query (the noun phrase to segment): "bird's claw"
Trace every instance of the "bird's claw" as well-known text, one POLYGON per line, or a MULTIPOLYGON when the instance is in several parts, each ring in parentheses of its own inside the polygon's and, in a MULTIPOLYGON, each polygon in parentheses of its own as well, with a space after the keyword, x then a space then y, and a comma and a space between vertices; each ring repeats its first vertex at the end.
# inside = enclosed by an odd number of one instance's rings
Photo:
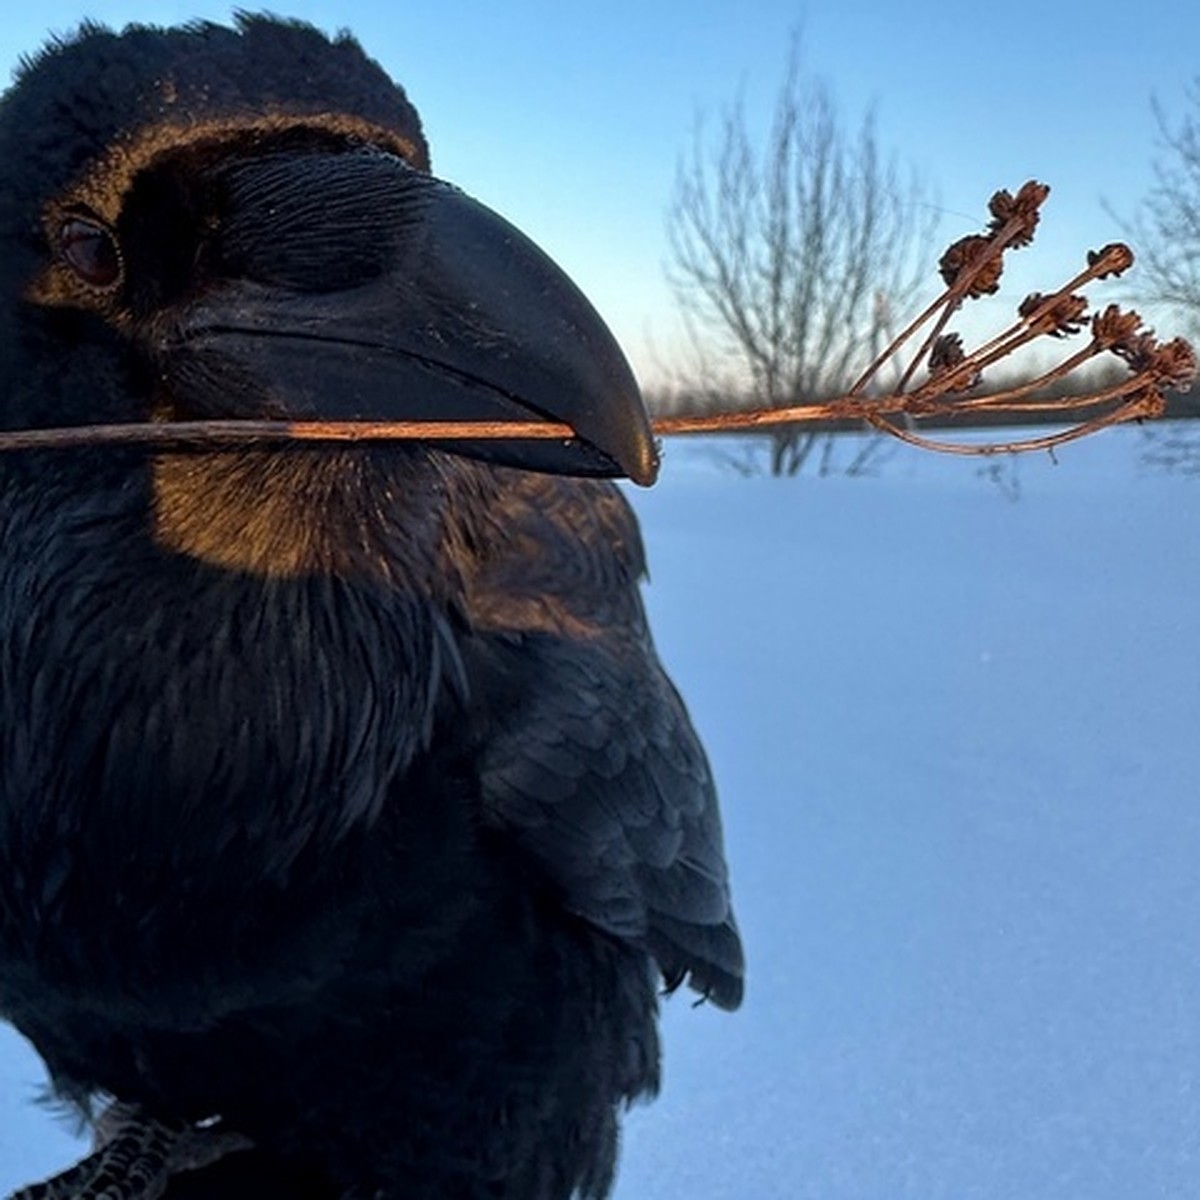
POLYGON ((108 1108, 97 1123, 95 1151, 71 1168, 47 1180, 27 1186, 10 1195, 9 1200, 159 1200, 173 1175, 206 1167, 231 1153, 251 1147, 250 1140, 219 1125, 195 1125, 151 1119, 134 1106, 117 1103, 108 1108))

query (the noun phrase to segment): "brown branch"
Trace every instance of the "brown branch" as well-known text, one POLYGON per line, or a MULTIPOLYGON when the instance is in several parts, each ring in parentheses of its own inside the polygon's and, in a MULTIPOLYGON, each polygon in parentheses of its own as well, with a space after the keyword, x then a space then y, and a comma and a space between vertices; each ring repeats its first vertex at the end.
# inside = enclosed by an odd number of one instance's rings
POLYGON ((1077 424, 1055 433, 1001 443, 960 443, 928 438, 890 423, 878 416, 868 417, 868 423, 881 432, 922 449, 964 456, 992 456, 1002 453, 1018 453, 1034 451, 1049 451, 1059 446, 1095 433, 1103 429, 1125 421, 1151 418, 1161 414, 1152 400, 1136 396, 1124 405, 1107 414, 1077 424))
MULTIPOLYGON (((0 431, 0 451, 68 448, 95 445, 136 445, 209 447, 261 442, 342 442, 521 440, 566 440, 576 435, 568 425, 531 422, 373 422, 369 421, 291 422, 243 419, 198 421, 126 423, 0 431)), ((914 445, 946 450, 948 444, 930 442, 886 422, 888 415, 913 415, 912 396, 895 393, 877 397, 845 396, 821 403, 762 410, 724 412, 699 416, 660 418, 651 425, 656 437, 710 433, 732 433, 790 425, 861 420, 914 445)), ((919 416, 950 416, 986 407, 990 413, 1068 412, 1117 399, 1145 389, 1145 382, 1136 376, 1094 395, 1030 402, 1015 398, 1025 389, 969 400, 923 401, 919 416)), ((1041 439, 1036 446, 1013 442, 956 451, 962 453, 985 453, 1043 447, 1041 439)), ((1151 415, 1144 411, 1123 413, 1102 419, 1102 425, 1151 415)))
POLYGON ((76 447, 88 445, 127 445, 140 444, 214 446, 259 441, 377 441, 420 440, 430 441, 508 439, 565 440, 576 436, 573 428, 561 423, 492 421, 488 422, 418 421, 406 422, 340 421, 293 422, 273 420, 229 419, 221 420, 136 422, 18 430, 0 432, 0 451, 76 447))

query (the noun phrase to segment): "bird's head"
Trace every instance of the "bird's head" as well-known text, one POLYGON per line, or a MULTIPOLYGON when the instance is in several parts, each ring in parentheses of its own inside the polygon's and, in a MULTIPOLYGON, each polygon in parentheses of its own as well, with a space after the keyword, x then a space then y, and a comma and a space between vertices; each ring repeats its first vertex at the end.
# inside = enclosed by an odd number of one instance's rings
POLYGON ((332 41, 307 26, 243 17, 234 29, 202 24, 173 30, 131 27, 119 35, 91 26, 28 63, 0 104, 0 265, 0 338, 18 350, 0 370, 0 424, 21 427, 148 419, 253 418, 288 420, 537 420, 568 424, 576 436, 564 441, 462 441, 448 448, 504 464, 567 474, 624 475, 648 484, 658 464, 636 382, 614 339, 581 293, 535 245, 494 213, 430 174, 421 123, 403 92, 348 37, 332 41))

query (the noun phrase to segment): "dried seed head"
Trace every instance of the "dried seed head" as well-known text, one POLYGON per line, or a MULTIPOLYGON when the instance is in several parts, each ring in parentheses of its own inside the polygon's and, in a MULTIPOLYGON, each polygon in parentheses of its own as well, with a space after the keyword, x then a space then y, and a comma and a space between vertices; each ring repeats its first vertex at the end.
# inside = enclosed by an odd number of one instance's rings
POLYGON ((1136 335, 1141 326, 1141 317, 1135 310, 1123 311, 1115 304, 1110 304, 1101 312, 1094 315, 1092 322, 1093 336, 1099 348, 1114 348, 1129 343, 1136 335))
POLYGON ((937 337, 931 349, 929 359, 930 374, 943 373, 962 362, 965 356, 961 337, 958 333, 950 332, 937 337))
MULTIPOLYGON (((964 362, 965 356, 960 335, 956 333, 949 333, 938 336, 931 349, 928 364, 930 382, 936 384, 950 374, 964 362)), ((937 388, 938 394, 965 392, 971 390, 978 385, 982 378, 982 372, 977 367, 948 386, 943 385, 937 388)))
POLYGON ((1169 342, 1159 345, 1152 366, 1154 377, 1161 387, 1170 390, 1183 392, 1190 390, 1197 376, 1197 359, 1193 347, 1184 338, 1176 338, 1169 342))
POLYGON ((1151 330, 1146 330, 1129 337, 1112 347, 1113 353, 1124 360, 1135 374, 1151 371, 1156 361, 1159 348, 1158 341, 1151 330))
POLYGON ((993 245, 989 238, 979 235, 970 235, 956 241, 946 250, 939 263, 939 270, 948 287, 953 287, 962 275, 969 270, 977 270, 965 291, 966 296, 974 298, 997 292, 1003 269, 1002 250, 993 245))
POLYGON ((1134 256, 1132 250, 1124 243, 1110 243, 1099 250, 1087 252, 1087 265, 1096 279, 1102 279, 1121 274, 1134 264, 1134 256))
POLYGON ((1018 226, 1006 240, 1006 244, 1015 248, 1023 247, 1032 241, 1040 216, 1040 208, 1050 192, 1048 185, 1029 180, 1019 190, 1015 197, 1006 190, 996 191, 988 204, 993 218, 988 227, 988 233, 993 236, 999 233, 1011 222, 1018 222, 1018 226))
POLYGON ((1032 332, 1058 337, 1073 335, 1081 330, 1086 319, 1087 301, 1083 295, 1071 294, 1054 297, 1035 292, 1028 295, 1018 308, 1019 315, 1024 318, 1032 332))

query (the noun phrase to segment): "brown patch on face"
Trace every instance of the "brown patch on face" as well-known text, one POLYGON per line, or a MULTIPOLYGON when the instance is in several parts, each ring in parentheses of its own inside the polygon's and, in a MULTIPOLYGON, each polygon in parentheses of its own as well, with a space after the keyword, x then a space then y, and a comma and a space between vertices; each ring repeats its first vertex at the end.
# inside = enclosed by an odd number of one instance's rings
POLYGON ((361 447, 246 447, 226 452, 162 453, 151 459, 152 536, 163 549, 192 558, 213 567, 273 579, 327 576, 373 582, 415 594, 433 595, 458 586, 449 574, 435 573, 443 537, 444 491, 436 477, 406 458, 400 461, 361 447))
POLYGON ((165 548, 214 566, 274 578, 292 578, 321 571, 327 551, 303 512, 305 500, 283 486, 273 486, 271 467, 258 456, 234 453, 229 455, 159 455, 152 461, 153 529, 155 539, 165 548), (245 487, 253 459, 258 461, 257 473, 264 483, 256 502, 247 502, 245 487))
POLYGON ((355 573, 362 573, 362 563, 374 560, 382 574, 389 568, 381 555, 371 555, 359 507, 362 494, 361 463, 354 455, 328 450, 320 460, 311 455, 254 449, 218 454, 162 454, 152 461, 153 534, 162 547, 220 568, 272 578, 290 578, 318 574, 347 574, 353 560, 355 573))

